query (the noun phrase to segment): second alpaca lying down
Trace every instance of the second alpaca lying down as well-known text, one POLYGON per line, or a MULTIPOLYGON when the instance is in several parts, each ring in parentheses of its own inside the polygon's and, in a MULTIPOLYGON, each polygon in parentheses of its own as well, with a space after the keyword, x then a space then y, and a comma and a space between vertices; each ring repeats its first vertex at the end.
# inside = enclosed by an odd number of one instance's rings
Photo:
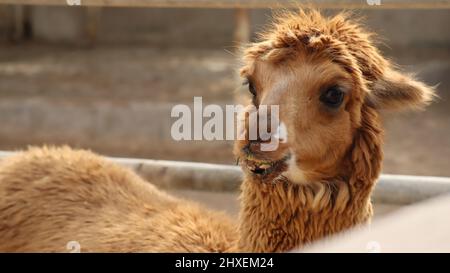
POLYGON ((254 107, 262 105, 278 105, 280 110, 280 119, 287 128, 288 140, 273 151, 261 152, 262 139, 236 141, 235 154, 240 160, 245 176, 242 184, 241 207, 238 228, 226 217, 209 211, 187 201, 182 201, 166 195, 131 172, 90 153, 67 149, 35 149, 15 156, 0 163, 0 251, 64 251, 67 241, 78 241, 83 251, 222 251, 282 252, 295 248, 368 221, 372 215, 371 194, 381 169, 382 157, 382 128, 378 113, 384 109, 419 108, 430 102, 434 91, 424 84, 395 70, 373 45, 369 34, 342 14, 327 19, 315 11, 305 12, 282 14, 261 38, 260 42, 250 45, 246 50, 241 74, 246 80, 254 107))
POLYGON ((224 215, 206 210, 194 203, 169 196, 124 167, 118 166, 95 154, 85 151, 76 151, 66 148, 33 148, 26 152, 20 153, 0 162, 0 252, 63 252, 71 250, 65 247, 69 241, 79 242, 82 252, 218 252, 233 251, 237 235, 234 223, 224 215))

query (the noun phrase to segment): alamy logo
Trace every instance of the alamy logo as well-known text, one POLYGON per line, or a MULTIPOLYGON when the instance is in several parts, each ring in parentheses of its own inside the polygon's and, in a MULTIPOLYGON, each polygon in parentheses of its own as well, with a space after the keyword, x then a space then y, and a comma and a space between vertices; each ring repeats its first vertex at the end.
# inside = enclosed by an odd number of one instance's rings
POLYGON ((379 242, 375 241, 371 241, 366 244, 366 249, 368 253, 380 253, 381 251, 381 246, 379 242))
POLYGON ((367 4, 372 6, 373 5, 381 5, 381 0, 366 0, 367 4))
POLYGON ((81 4, 81 0, 66 0, 67 5, 72 6, 80 6, 81 4))
POLYGON ((71 253, 81 253, 81 246, 79 242, 77 241, 69 241, 66 245, 66 249, 71 253))
POLYGON ((257 109, 255 106, 231 105, 225 105, 225 112, 222 107, 218 105, 212 104, 204 106, 201 97, 194 97, 193 109, 187 105, 180 104, 173 107, 171 113, 171 117, 178 119, 172 124, 171 131, 171 135, 173 139, 177 141, 204 140, 210 141, 215 140, 261 140, 261 151, 273 151, 277 149, 280 142, 284 144, 287 140, 287 131, 285 125, 279 121, 279 105, 260 105, 257 109), (204 124, 204 118, 208 120, 204 124))

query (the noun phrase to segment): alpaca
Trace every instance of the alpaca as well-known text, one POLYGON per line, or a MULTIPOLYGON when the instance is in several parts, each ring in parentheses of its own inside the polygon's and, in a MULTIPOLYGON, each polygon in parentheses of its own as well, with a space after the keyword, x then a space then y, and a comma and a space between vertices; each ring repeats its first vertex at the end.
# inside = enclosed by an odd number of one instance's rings
POLYGON ((89 152, 72 150, 68 148, 35 148, 16 155, 0 163, 0 251, 65 251, 67 241, 79 241, 82 251, 133 252, 228 252, 232 251, 273 252, 287 251, 351 227, 368 222, 372 213, 370 196, 381 168, 382 154, 382 131, 379 115, 380 110, 422 107, 431 101, 434 92, 431 88, 396 70, 375 48, 369 34, 343 14, 328 18, 313 10, 308 12, 282 12, 258 41, 246 49, 241 74, 247 81, 253 105, 279 105, 281 121, 286 125, 288 136, 287 142, 281 143, 275 151, 261 152, 261 140, 236 140, 234 150, 244 172, 244 179, 241 189, 241 209, 237 225, 223 215, 202 208, 196 204, 169 196, 126 169, 111 163, 89 152))
POLYGON ((73 250, 69 242, 78 242, 81 252, 232 252, 237 237, 235 224, 223 214, 206 210, 194 203, 169 196, 127 169, 110 162, 88 151, 76 151, 67 147, 57 148, 47 148, 33 148, 1 161, 0 168, 0 252, 68 252, 73 250))
MULTIPOLYGON (((241 203, 238 250, 254 252, 278 252, 304 246, 314 241, 369 221, 372 214, 370 196, 380 172, 383 155, 382 150, 382 129, 379 112, 383 110, 412 109, 425 107, 433 98, 434 90, 410 76, 397 71, 391 63, 383 57, 372 42, 371 35, 344 13, 328 18, 313 10, 306 12, 301 10, 297 13, 284 11, 274 21, 273 25, 260 35, 260 41, 251 45, 245 50, 243 67, 240 72, 248 87, 253 105, 279 105, 279 115, 287 130, 287 142, 279 144, 277 150, 270 152, 261 152, 262 139, 236 141, 234 151, 240 162, 245 174, 241 189, 241 203)), ((249 122, 247 117, 243 130, 247 131, 249 122)))

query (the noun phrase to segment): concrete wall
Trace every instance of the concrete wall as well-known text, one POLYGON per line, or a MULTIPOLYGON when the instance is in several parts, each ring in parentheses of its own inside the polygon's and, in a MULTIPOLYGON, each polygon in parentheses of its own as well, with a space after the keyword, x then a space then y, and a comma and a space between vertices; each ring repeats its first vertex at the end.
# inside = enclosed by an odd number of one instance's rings
POLYGON ((13 13, 11 8, 5 6, 3 7, 0 6, 0 41, 6 41, 6 40, 11 38, 12 30, 12 19, 13 13))
POLYGON ((32 30, 34 38, 44 41, 51 42, 66 42, 75 43, 82 39, 85 39, 85 25, 86 13, 84 8, 76 7, 71 8, 63 7, 31 7, 31 16, 30 20, 32 25, 32 30))

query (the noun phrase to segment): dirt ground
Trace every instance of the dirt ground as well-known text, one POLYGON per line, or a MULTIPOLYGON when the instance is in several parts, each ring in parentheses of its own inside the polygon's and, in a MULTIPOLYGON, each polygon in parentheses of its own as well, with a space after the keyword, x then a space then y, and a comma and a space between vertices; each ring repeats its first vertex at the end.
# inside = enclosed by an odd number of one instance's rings
MULTIPOLYGON (((230 164, 234 162, 231 152, 232 143, 228 142, 194 144, 190 143, 173 143, 166 139, 168 134, 161 129, 147 132, 142 124, 152 127, 159 123, 171 122, 166 116, 157 116, 165 111, 155 112, 156 106, 192 102, 194 96, 202 96, 205 103, 227 104, 233 102, 234 94, 239 88, 235 73, 238 64, 234 55, 226 50, 199 50, 157 49, 140 46, 102 46, 91 48, 26 44, 18 46, 0 46, 0 102, 4 103, 0 113, 3 125, 0 129, 0 150, 18 149, 30 144, 66 143, 77 147, 88 148, 109 155, 225 163, 230 164), (122 122, 130 134, 121 134, 118 126, 114 127, 114 132, 106 129, 100 132, 78 135, 70 130, 64 135, 65 128, 73 127, 82 121, 85 126, 97 126, 94 119, 83 120, 75 115, 62 121, 63 114, 54 109, 79 108, 82 114, 89 104, 94 110, 105 103, 118 109, 126 115, 135 104, 144 105, 141 113, 147 113, 140 124, 126 118, 118 121, 111 117, 109 122, 113 124, 122 122), (27 113, 27 103, 40 109, 41 115, 27 113), (31 120, 25 125, 19 116, 28 115, 31 120), (57 121, 47 123, 48 116, 57 121), (109 136, 103 139, 97 136, 104 134, 109 136)), ((424 112, 395 114, 391 113, 385 114, 386 136, 384 173, 420 175, 450 176, 450 74, 450 53, 448 48, 403 48, 386 51, 389 55, 407 71, 416 72, 420 78, 433 85, 440 84, 437 88, 440 98, 424 112)))

